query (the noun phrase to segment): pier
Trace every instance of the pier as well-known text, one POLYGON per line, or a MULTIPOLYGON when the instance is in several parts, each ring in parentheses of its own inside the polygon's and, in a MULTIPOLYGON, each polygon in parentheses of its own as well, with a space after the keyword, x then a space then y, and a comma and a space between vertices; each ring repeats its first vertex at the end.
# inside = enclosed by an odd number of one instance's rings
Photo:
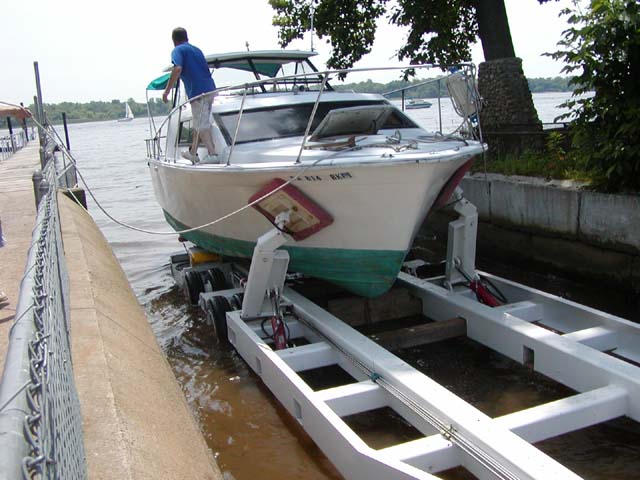
MULTIPOLYGON (((23 331, 37 306, 26 306, 25 293, 20 291, 21 280, 37 269, 31 268, 25 273, 25 262, 32 257, 32 231, 37 232, 43 222, 42 213, 36 210, 32 174, 40 165, 40 149, 36 141, 0 163, 0 217, 7 243, 0 251, 1 287, 9 297, 0 310, 0 365, 4 371, 0 394, 0 426, 6 440, 0 452, 0 470, 2 478, 22 478, 19 472, 32 467, 36 473, 49 470, 50 478, 174 478, 217 479, 222 477, 168 364, 115 256, 88 212, 54 187, 46 199, 51 202, 52 228, 59 219, 64 256, 53 259, 64 266, 58 270, 68 272, 68 292, 50 291, 51 285, 36 285, 46 293, 38 298, 62 298, 63 310, 68 312, 74 379, 63 379, 62 383, 74 380, 82 418, 74 418, 73 406, 45 394, 31 393, 36 404, 46 397, 53 404, 52 413, 65 424, 81 422, 81 436, 71 428, 71 438, 56 439, 52 444, 63 451, 54 473, 47 450, 48 438, 22 439, 20 428, 4 428, 21 415, 17 403, 23 393, 37 390, 7 381, 16 371, 16 346, 9 358, 9 340, 19 343, 23 331), (72 465, 68 449, 83 451, 85 456, 72 465), (25 468, 17 451, 26 451, 25 468), (44 461, 33 457, 34 452, 45 455, 44 461)), ((47 376, 58 377, 64 373, 57 370, 50 365, 47 376)), ((65 318, 55 318, 61 332, 64 337, 65 318)), ((45 432, 52 437, 61 435, 59 431, 45 432)), ((58 353, 49 345, 51 355, 58 353)))
POLYGON ((38 142, 31 142, 26 147, 0 162, 0 219, 6 241, 6 245, 0 249, 0 288, 8 297, 8 301, 4 303, 0 312, 0 372, 3 368, 7 349, 9 330, 14 319, 20 284, 23 275, 27 253, 31 242, 31 235, 35 222, 36 211, 32 181, 32 174, 40 165, 38 142))

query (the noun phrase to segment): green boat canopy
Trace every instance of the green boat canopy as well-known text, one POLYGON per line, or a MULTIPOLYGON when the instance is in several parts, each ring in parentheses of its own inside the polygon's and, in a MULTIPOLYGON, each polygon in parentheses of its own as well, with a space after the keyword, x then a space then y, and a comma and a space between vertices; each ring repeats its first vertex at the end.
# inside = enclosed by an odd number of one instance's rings
MULTIPOLYGON (((317 55, 317 52, 293 50, 262 50, 260 51, 246 51, 207 55, 205 58, 209 67, 214 69, 227 68, 252 72, 273 78, 284 65, 294 62, 300 62, 308 59, 313 56, 317 55)), ((168 72, 172 70, 173 66, 168 66, 163 70, 168 72)))
POLYGON ((148 90, 164 90, 166 87, 170 77, 170 73, 167 73, 153 80, 148 84, 147 89, 148 90))

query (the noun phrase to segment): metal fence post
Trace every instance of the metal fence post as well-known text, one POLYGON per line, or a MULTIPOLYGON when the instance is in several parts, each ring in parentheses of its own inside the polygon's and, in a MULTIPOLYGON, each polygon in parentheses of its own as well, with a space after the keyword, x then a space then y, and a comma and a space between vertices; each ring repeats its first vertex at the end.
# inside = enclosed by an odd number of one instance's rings
POLYGON ((9 136, 11 144, 12 153, 15 153, 17 150, 17 146, 13 135, 13 131, 11 119, 12 118, 8 117, 6 118, 9 135, 9 136))
POLYGON ((41 170, 37 170, 33 172, 32 178, 35 202, 36 207, 37 209, 41 201, 42 197, 47 191, 43 189, 43 183, 45 184, 44 188, 48 188, 47 182, 43 180, 43 176, 41 170))

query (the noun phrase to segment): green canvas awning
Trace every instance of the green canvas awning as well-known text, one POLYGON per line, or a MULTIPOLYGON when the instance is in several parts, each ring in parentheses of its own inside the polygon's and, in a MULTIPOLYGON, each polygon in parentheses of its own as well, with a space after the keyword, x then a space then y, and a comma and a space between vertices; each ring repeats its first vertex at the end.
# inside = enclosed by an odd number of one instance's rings
POLYGON ((167 73, 153 80, 148 84, 147 89, 148 90, 164 90, 166 87, 170 77, 170 73, 167 73))

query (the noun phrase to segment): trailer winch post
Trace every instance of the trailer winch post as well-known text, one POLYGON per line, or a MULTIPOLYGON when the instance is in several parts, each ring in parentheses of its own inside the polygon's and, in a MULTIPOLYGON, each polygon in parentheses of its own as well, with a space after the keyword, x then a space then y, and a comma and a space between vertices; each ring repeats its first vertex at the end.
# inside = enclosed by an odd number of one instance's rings
POLYGON ((285 279, 289 262, 289 255, 287 251, 277 249, 292 238, 282 230, 289 221, 289 211, 279 213, 275 220, 276 227, 261 236, 257 241, 253 254, 242 305, 241 318, 248 319, 270 316, 276 312, 265 311, 265 306, 270 309, 270 302, 265 302, 271 290, 283 291, 285 279))
POLYGON ((476 272, 475 267, 477 232, 478 219, 477 208, 470 202, 464 198, 462 189, 458 187, 454 193, 454 204, 453 208, 460 218, 449 223, 448 230, 447 253, 445 276, 446 285, 450 288, 454 285, 460 283, 468 281, 460 270, 474 277, 476 272))

